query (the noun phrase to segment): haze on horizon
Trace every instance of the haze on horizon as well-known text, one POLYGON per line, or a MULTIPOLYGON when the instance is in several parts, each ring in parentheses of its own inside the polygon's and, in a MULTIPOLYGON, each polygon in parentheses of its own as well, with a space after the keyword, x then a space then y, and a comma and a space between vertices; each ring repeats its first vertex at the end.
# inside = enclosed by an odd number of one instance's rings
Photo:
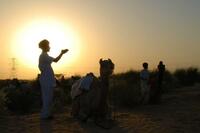
POLYGON ((11 74, 12 58, 16 58, 16 72, 18 77, 25 79, 35 78, 39 72, 38 67, 38 59, 40 52, 38 45, 38 40, 45 37, 50 40, 52 50, 48 55, 56 56, 60 51, 61 46, 70 50, 57 64, 52 65, 54 69, 55 73, 62 73, 66 76, 77 74, 84 74, 88 72, 93 72, 98 76, 99 66, 98 62, 100 58, 108 58, 112 59, 116 66, 115 73, 122 72, 132 69, 137 70, 141 70, 141 64, 145 61, 149 63, 149 70, 155 69, 160 60, 163 60, 166 65, 167 69, 172 70, 191 66, 200 67, 199 53, 200 45, 200 1, 198 0, 118 0, 28 0, 0 0, 0 44, 1 46, 0 51, 1 55, 0 64, 0 79, 9 78, 11 74), (41 29, 40 34, 36 33, 41 29))

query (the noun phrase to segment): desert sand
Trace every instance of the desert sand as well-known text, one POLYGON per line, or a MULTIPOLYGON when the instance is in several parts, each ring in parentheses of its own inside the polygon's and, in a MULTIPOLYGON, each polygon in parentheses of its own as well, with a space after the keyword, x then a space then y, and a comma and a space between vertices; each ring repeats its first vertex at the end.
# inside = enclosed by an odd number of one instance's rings
POLYGON ((111 129, 107 130, 97 126, 90 120, 86 123, 82 123, 75 120, 70 116, 70 107, 66 107, 65 110, 59 113, 55 114, 55 118, 53 120, 49 121, 40 120, 39 113, 32 114, 26 115, 18 115, 12 114, 0 116, 0 133, 199 133, 200 131, 200 85, 196 85, 192 87, 179 88, 171 90, 163 95, 163 99, 161 104, 155 105, 138 105, 131 109, 116 108, 114 125, 111 129))

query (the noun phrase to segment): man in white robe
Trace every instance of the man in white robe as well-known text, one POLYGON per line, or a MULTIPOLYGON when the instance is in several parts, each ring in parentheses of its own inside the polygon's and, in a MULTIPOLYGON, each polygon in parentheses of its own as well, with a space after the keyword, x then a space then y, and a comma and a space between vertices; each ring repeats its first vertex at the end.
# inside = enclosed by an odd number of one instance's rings
POLYGON ((43 104, 41 114, 41 118, 44 119, 48 119, 52 118, 51 109, 52 104, 53 100, 53 94, 54 88, 56 85, 56 81, 54 76, 54 72, 51 66, 51 63, 54 62, 58 62, 62 56, 62 55, 68 51, 68 49, 62 50, 59 56, 55 58, 51 57, 46 53, 50 51, 49 42, 48 40, 42 40, 39 44, 39 48, 43 49, 42 50, 42 52, 39 58, 39 64, 38 66, 41 72, 40 78, 39 79, 41 87, 42 97, 42 102, 43 104))
POLYGON ((141 101, 143 104, 147 104, 149 101, 150 90, 149 83, 149 74, 148 67, 148 63, 144 62, 146 63, 143 63, 143 69, 140 73, 140 77, 141 89, 141 101))

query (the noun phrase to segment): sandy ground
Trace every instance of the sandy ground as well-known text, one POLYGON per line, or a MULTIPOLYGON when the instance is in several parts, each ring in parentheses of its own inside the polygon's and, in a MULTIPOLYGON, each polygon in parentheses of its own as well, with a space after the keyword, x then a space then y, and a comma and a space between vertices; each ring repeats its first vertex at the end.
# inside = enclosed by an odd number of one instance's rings
POLYGON ((39 117, 39 113, 35 114, 19 116, 14 115, 4 116, 0 116, 0 133, 200 133, 200 85, 197 85, 193 87, 187 87, 180 89, 176 89, 168 93, 163 95, 163 100, 162 104, 158 105, 148 105, 138 106, 132 109, 115 109, 118 111, 115 113, 116 117, 113 128, 109 129, 110 130, 103 129, 95 125, 91 120, 86 123, 81 123, 71 118, 69 114, 69 109, 67 109, 62 113, 55 114, 55 119, 51 121, 41 121, 39 117))

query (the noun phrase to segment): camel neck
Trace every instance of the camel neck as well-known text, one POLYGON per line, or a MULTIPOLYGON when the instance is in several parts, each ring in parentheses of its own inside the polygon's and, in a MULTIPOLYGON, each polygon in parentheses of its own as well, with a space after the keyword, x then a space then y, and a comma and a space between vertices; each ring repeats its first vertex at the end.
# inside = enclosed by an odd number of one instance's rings
POLYGON ((106 86, 110 85, 109 84, 109 78, 107 77, 100 77, 100 80, 102 83, 103 84, 106 86))

